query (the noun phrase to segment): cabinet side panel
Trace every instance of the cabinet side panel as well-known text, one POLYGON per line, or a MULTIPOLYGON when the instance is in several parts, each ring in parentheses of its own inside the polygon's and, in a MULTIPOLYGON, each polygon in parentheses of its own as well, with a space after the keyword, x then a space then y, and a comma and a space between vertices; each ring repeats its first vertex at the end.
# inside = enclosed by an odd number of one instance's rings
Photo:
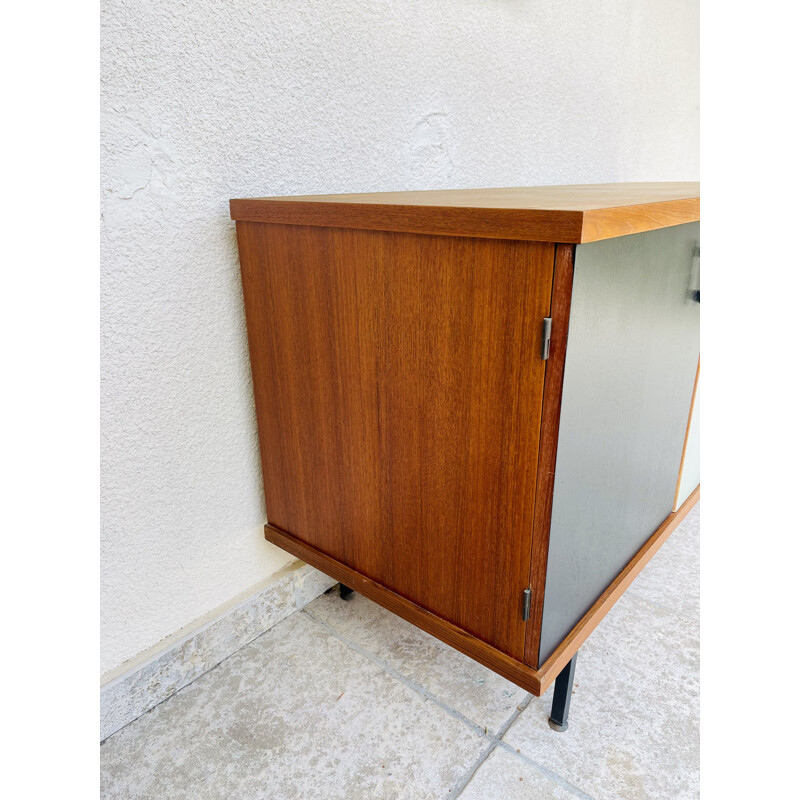
POLYGON ((699 351, 699 306, 690 293, 692 256, 699 239, 699 224, 693 223, 576 247, 568 340, 564 376, 539 659, 541 665, 672 511, 699 351))
POLYGON ((521 614, 523 589, 528 585, 544 363, 541 359, 541 323, 549 308, 554 245, 540 243, 239 222, 238 229, 268 519, 272 525, 515 658, 522 659, 525 629, 521 614))

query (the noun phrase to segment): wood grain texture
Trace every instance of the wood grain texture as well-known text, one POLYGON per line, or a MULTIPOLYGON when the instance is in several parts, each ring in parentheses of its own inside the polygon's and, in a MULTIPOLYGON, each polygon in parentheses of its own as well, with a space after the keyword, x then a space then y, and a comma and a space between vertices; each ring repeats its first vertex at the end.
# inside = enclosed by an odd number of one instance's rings
POLYGON ((698 364, 696 373, 689 414, 687 421, 683 447, 674 496, 673 510, 677 509, 678 505, 681 483, 689 438, 694 411, 700 370, 700 361, 698 358, 698 364))
POLYGON ((526 632, 525 663, 537 667, 539 650, 550 528, 560 417, 561 401, 568 336, 574 261, 574 246, 561 244, 556 249, 550 314, 552 321, 550 354, 546 368, 539 450, 536 497, 530 575, 532 597, 530 621, 526 632))
POLYGON ((520 603, 529 579, 539 429, 545 364, 540 358, 542 319, 549 311, 554 252, 553 244, 238 222, 237 226, 268 519, 273 526, 521 662, 526 638, 520 603))
POLYGON ((539 693, 543 693, 550 685, 588 637, 688 513, 701 496, 699 485, 677 511, 671 513, 592 606, 584 616, 575 626, 536 673, 539 693))
POLYGON ((535 695, 540 697, 555 680, 557 676, 661 546, 700 498, 699 486, 679 509, 670 515, 575 627, 541 668, 534 669, 419 606, 407 598, 389 589, 270 524, 265 527, 265 537, 271 542, 377 603, 535 695))
POLYGON ((412 192, 401 192, 238 199, 231 200, 231 215, 234 220, 310 226, 320 226, 444 235, 550 242, 581 243, 699 220, 699 183, 629 183, 542 187, 523 187, 412 192))
POLYGON ((580 243, 585 243, 654 230, 699 221, 700 217, 700 198, 696 197, 667 202, 655 203, 584 211, 580 243))

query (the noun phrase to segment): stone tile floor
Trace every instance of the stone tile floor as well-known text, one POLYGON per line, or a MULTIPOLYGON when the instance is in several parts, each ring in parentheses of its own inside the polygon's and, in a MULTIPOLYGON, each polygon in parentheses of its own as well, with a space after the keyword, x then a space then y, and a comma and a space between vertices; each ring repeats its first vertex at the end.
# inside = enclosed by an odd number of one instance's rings
POLYGON ((446 798, 520 800, 586 798, 674 800, 699 797, 699 504, 678 528, 579 652, 569 730, 557 734, 546 725, 553 689, 538 699, 358 595, 342 602, 335 589, 288 618, 157 707, 107 739, 101 746, 101 797, 106 798, 183 798, 400 800, 446 798))

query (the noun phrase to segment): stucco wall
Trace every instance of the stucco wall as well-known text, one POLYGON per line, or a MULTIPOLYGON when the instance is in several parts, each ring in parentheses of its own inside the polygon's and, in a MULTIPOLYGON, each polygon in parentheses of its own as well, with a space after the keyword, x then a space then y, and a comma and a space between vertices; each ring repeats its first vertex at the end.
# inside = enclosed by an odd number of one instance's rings
POLYGON ((698 15, 697 0, 530 0, 314 0, 305 3, 265 0, 105 1, 102 10, 102 671, 111 670, 282 569, 291 559, 263 541, 264 511, 234 230, 226 205, 230 197, 306 193, 643 180, 694 180, 698 178, 698 15))

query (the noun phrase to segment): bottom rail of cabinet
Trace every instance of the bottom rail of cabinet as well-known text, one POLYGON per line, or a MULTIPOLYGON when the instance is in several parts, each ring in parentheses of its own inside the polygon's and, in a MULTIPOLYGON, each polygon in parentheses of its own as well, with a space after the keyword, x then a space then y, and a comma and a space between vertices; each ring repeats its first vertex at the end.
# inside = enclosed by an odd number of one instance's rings
POLYGON ((264 527, 266 539, 350 588, 370 599, 535 695, 540 697, 556 679, 599 623, 699 499, 700 491, 699 485, 676 511, 670 514, 559 645, 543 665, 536 669, 517 660, 383 586, 310 546, 289 533, 269 524, 264 527))

